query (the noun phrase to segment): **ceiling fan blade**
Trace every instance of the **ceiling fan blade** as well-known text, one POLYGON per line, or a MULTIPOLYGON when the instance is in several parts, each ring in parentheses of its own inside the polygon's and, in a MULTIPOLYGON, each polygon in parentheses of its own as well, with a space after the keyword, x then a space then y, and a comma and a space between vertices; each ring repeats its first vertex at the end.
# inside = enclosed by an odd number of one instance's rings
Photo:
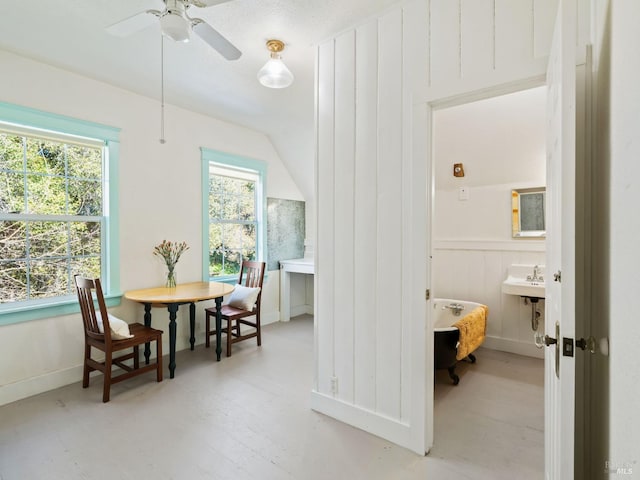
POLYGON ((155 10, 150 10, 141 12, 109 26, 106 29, 107 32, 115 36, 124 37, 131 35, 150 26, 156 22, 160 12, 155 10))
POLYGON ((222 55, 226 60, 236 60, 240 58, 243 53, 239 50, 216 30, 201 19, 193 19, 193 31, 199 36, 208 44, 222 55))
POLYGON ((204 8, 216 5, 230 1, 231 0, 188 0, 188 4, 195 6, 195 7, 204 8))

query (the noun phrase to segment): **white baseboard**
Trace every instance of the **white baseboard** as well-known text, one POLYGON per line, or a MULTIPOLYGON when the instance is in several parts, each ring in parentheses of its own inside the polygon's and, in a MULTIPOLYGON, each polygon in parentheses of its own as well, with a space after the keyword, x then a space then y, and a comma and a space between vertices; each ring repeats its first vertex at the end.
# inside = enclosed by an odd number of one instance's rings
POLYGON ((294 317, 305 314, 313 315, 314 312, 313 305, 304 304, 302 305, 292 306, 290 310, 290 317, 294 317))
POLYGON ((533 342, 523 342, 521 341, 496 337, 486 336, 482 346, 489 349, 501 351, 537 358, 544 359, 544 349, 538 349, 533 342))
POLYGON ((261 324, 262 326, 271 324, 280 321, 280 312, 281 311, 277 310, 275 312, 271 312, 268 314, 261 314, 261 324))
POLYGON ((320 393, 316 391, 312 391, 311 398, 311 408, 316 411, 331 417, 406 448, 420 455, 425 455, 424 451, 421 452, 417 450, 415 445, 412 445, 412 433, 409 425, 388 417, 383 416, 372 411, 364 409, 352 404, 348 404, 332 397, 320 393))
POLYGON ((82 380, 82 365, 30 378, 16 382, 0 386, 0 405, 4 405, 10 403, 35 395, 71 384, 78 382, 80 388, 80 383, 82 380))

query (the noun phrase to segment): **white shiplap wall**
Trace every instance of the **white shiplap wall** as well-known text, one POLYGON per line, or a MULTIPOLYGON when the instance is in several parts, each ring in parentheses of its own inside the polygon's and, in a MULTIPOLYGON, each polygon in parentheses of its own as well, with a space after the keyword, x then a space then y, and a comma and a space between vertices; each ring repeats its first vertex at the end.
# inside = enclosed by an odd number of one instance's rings
POLYGON ((316 183, 317 220, 316 265, 316 368, 312 407, 318 410, 423 454, 432 444, 430 419, 432 372, 424 365, 432 350, 424 295, 430 281, 428 254, 430 248, 430 156, 429 133, 430 103, 543 76, 557 0, 420 0, 410 2, 319 45, 317 63, 317 146, 316 183))

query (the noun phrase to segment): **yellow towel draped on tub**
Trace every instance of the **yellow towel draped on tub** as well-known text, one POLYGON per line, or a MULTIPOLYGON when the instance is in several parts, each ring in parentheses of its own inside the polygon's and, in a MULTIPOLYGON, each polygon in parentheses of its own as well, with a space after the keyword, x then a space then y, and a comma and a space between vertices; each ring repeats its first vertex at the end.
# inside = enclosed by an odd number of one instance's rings
POLYGON ((483 343, 486 332, 486 322, 488 314, 488 307, 484 305, 475 308, 461 319, 452 325, 459 329, 459 343, 456 356, 457 360, 462 360, 478 348, 483 343))

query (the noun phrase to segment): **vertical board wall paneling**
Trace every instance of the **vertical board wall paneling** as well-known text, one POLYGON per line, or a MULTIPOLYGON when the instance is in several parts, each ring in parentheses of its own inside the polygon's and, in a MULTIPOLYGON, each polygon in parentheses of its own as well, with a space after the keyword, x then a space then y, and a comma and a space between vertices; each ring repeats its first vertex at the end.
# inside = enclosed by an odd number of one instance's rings
POLYGON ((496 69, 508 70, 512 66, 518 66, 523 64, 534 57, 534 51, 533 6, 534 0, 495 0, 495 29, 496 63, 496 69))
POLYGON ((428 10, 426 23, 428 27, 428 84, 431 88, 427 94, 428 100, 437 100, 502 84, 520 81, 544 74, 553 25, 555 10, 558 0, 427 0, 428 10))
POLYGON ((554 23, 545 20, 549 18, 555 18, 555 13, 557 12, 558 0, 535 0, 533 10, 534 45, 533 52, 534 58, 546 58, 550 52, 554 23))
POLYGON ((494 6, 495 0, 462 0, 460 16, 460 32, 461 77, 486 76, 495 69, 495 39, 494 6))
POLYGON ((484 263, 485 273, 483 298, 486 299, 481 303, 485 303, 491 306, 489 310, 487 329, 494 325, 501 329, 502 317, 500 314, 502 300, 501 283, 506 276, 505 271, 502 267, 502 256, 500 252, 494 251, 484 251, 485 262, 484 263))
POLYGON ((377 195, 377 142, 378 120, 377 113, 378 31, 376 22, 370 22, 356 29, 356 96, 355 157, 354 240, 355 282, 353 295, 355 323, 354 354, 355 373, 355 404, 371 411, 375 411, 376 373, 376 318, 379 312, 376 307, 377 275, 377 217, 375 208, 377 195))
MULTIPOLYGON (((427 86, 427 64, 413 59, 427 59, 427 33, 425 27, 427 20, 426 2, 413 2, 402 9, 402 49, 403 55, 402 74, 403 84, 402 193, 403 230, 402 241, 402 324, 401 399, 401 421, 410 425, 420 424, 420 428, 410 429, 413 435, 420 435, 420 444, 424 445, 425 436, 422 430, 425 423, 425 412, 428 403, 425 397, 425 353, 426 301, 424 294, 427 287, 427 252, 430 248, 427 241, 427 212, 425 202, 427 195, 427 112, 426 105, 413 105, 416 98, 422 99, 427 86), (423 130, 413 134, 413 127, 422 126, 423 130)), ((414 438, 413 443, 417 444, 418 438, 414 438)))
POLYGON ((376 411, 397 419, 400 415, 402 334, 402 306, 397 300, 401 298, 402 262, 401 239, 403 230, 402 219, 402 131, 403 127, 402 102, 402 11, 396 10, 379 19, 378 117, 379 131, 385 134, 378 136, 378 193, 377 204, 378 220, 377 291, 375 295, 377 307, 376 383, 382 388, 377 388, 376 411))
POLYGON ((478 302, 483 303, 485 286, 487 281, 485 267, 485 259, 484 255, 473 255, 469 252, 468 252, 466 264, 467 271, 466 278, 468 298, 478 302))
POLYGON ((430 62, 430 85, 439 85, 460 78, 460 5, 459 1, 445 0, 430 0, 430 8, 429 29, 431 42, 429 54, 430 62))
POLYGON ((316 263, 317 285, 315 310, 319 321, 316 322, 317 346, 317 381, 316 390, 321 393, 331 395, 331 378, 334 374, 334 288, 333 284, 335 248, 334 239, 335 196, 334 187, 334 119, 335 115, 334 62, 334 42, 328 42, 319 46, 318 54, 319 58, 318 74, 317 135, 317 224, 316 263))
POLYGON ((342 401, 353 403, 354 397, 354 304, 353 300, 354 286, 354 187, 355 109, 355 32, 349 31, 335 39, 335 163, 334 167, 335 203, 334 300, 334 335, 335 373, 337 390, 336 394, 342 401))

